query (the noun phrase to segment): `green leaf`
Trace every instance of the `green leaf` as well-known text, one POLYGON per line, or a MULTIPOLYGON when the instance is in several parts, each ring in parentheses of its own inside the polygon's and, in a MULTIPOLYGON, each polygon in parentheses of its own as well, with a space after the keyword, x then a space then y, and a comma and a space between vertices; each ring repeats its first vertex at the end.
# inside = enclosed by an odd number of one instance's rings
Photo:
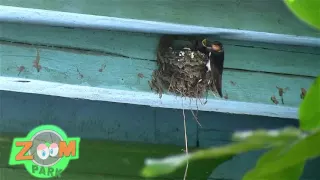
POLYGON ((147 177, 154 177, 174 172, 174 171, 183 166, 189 161, 190 162, 197 160, 212 158, 224 158, 229 157, 233 155, 253 150, 269 147, 276 146, 280 146, 289 142, 292 142, 304 135, 299 129, 293 128, 287 128, 279 130, 263 130, 240 132, 234 133, 233 139, 240 142, 235 142, 231 144, 223 146, 218 147, 214 147, 202 150, 197 151, 188 155, 182 154, 183 155, 172 156, 161 159, 147 159, 144 165, 146 165, 142 171, 142 176, 147 177))
POLYGON ((316 128, 320 128, 320 75, 314 82, 309 89, 305 97, 300 106, 299 110, 299 114, 300 128, 304 130, 311 130, 316 128))
POLYGON ((285 3, 292 12, 300 19, 309 25, 315 28, 320 29, 320 1, 318 0, 285 0, 285 3))
POLYGON ((306 160, 314 158, 320 155, 320 146, 319 142, 320 136, 320 131, 318 130, 309 135, 304 135, 306 136, 302 138, 298 138, 296 142, 292 142, 287 144, 280 148, 273 150, 263 157, 259 161, 255 169, 251 171, 245 176, 247 178, 244 180, 248 180, 252 177, 267 177, 273 175, 284 173, 284 177, 288 168, 294 169, 299 172, 295 172, 297 176, 302 169, 304 164, 305 164, 306 160))
POLYGON ((146 166, 143 170, 142 172, 142 176, 147 177, 154 177, 171 173, 175 171, 177 169, 185 164, 188 160, 188 156, 187 156, 183 154, 182 155, 172 156, 173 157, 168 157, 162 160, 151 159, 147 159, 145 162, 146 166))
POLYGON ((260 157, 255 168, 247 173, 245 175, 243 179, 244 180, 257 180, 255 179, 264 180, 299 180, 301 175, 302 175, 305 164, 305 161, 303 162, 287 168, 276 173, 262 174, 260 172, 261 169, 264 168, 264 165, 275 160, 280 157, 283 153, 285 153, 288 148, 288 146, 284 145, 283 146, 277 147, 270 150, 260 157))
MULTIPOLYGON (((164 159, 162 160, 164 161, 158 162, 161 160, 150 159, 146 160, 146 167, 142 170, 141 175, 145 177, 157 177, 173 173, 173 172, 177 172, 177 170, 183 171, 183 174, 185 169, 184 168, 188 160, 187 156, 185 154, 181 154, 183 155, 171 156, 164 159)), ((200 164, 206 161, 214 161, 212 162, 211 163, 211 168, 210 173, 217 167, 224 162, 232 158, 232 156, 224 156, 226 157, 216 158, 198 159, 193 159, 193 160, 189 162, 189 167, 188 174, 190 174, 192 170, 191 168, 194 168, 193 169, 200 164)))
POLYGON ((287 127, 287 128, 276 130, 268 130, 260 129, 253 131, 235 132, 233 135, 233 140, 236 141, 241 141, 246 142, 252 144, 262 144, 277 145, 281 145, 291 141, 295 140, 299 137, 303 136, 303 133, 298 129, 294 127, 287 127))

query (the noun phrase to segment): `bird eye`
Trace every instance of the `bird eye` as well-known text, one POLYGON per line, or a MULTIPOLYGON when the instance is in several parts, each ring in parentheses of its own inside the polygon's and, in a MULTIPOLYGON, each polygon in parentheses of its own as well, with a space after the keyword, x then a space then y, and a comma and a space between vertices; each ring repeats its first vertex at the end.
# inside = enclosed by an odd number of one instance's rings
POLYGON ((57 155, 59 151, 59 148, 57 144, 56 143, 52 143, 49 148, 49 155, 52 157, 58 156, 57 155))
POLYGON ((48 158, 49 156, 49 151, 48 147, 44 144, 39 144, 37 147, 37 154, 40 159, 44 160, 48 158))

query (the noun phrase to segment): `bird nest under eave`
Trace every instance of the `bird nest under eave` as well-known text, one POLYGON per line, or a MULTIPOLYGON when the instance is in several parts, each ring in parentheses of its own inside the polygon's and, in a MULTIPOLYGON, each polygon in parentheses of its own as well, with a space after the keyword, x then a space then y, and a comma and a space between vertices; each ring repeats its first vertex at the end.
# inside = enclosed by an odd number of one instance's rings
POLYGON ((169 36, 163 36, 160 41, 157 53, 157 59, 158 69, 154 70, 152 77, 152 79, 149 83, 151 89, 157 92, 161 98, 163 93, 167 91, 183 97, 187 97, 200 99, 201 98, 208 94, 208 91, 211 91, 215 94, 217 94, 216 81, 211 71, 210 63, 209 59, 206 54, 194 48, 194 44, 189 47, 173 48, 172 45, 174 39, 169 36))

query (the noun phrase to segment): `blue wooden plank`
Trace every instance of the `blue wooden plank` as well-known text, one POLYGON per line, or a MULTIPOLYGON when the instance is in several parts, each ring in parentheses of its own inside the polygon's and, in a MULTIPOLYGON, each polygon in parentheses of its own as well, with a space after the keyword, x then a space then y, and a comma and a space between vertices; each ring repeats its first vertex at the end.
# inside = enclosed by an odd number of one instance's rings
POLYGON ((99 16, 87 15, 72 13, 68 13, 53 11, 38 10, 32 9, 20 8, 4 6, 0 6, 1 9, 0 14, 0 21, 7 22, 30 24, 37 24, 51 26, 58 26, 78 28, 103 29, 108 30, 117 30, 135 32, 166 34, 179 34, 190 35, 195 34, 214 35, 218 35, 226 39, 247 40, 257 42, 266 42, 276 44, 283 44, 298 45, 302 44, 306 46, 320 46, 320 40, 314 37, 272 33, 243 30, 209 27, 187 25, 138 20, 99 16))
POLYGON ((61 27, 53 27, 33 25, 29 25, 5 23, 0 23, 1 31, 0 36, 1 40, 34 44, 41 44, 45 46, 53 46, 86 49, 90 51, 95 50, 107 54, 112 54, 112 53, 128 57, 154 60, 155 58, 156 45, 159 40, 159 36, 155 35, 129 32, 111 31, 81 29, 69 29, 61 27), (23 29, 23 31, 19 30, 23 29))
POLYGON ((0 76, 0 90, 15 92, 37 94, 71 98, 92 100, 99 101, 106 101, 111 102, 141 105, 145 105, 153 107, 169 108, 174 109, 182 109, 206 111, 211 111, 236 114, 243 114, 264 116, 277 117, 296 119, 297 117, 297 108, 294 107, 282 106, 254 103, 231 101, 220 100, 212 98, 208 98, 206 104, 203 104, 203 101, 186 98, 178 99, 176 96, 164 94, 160 100, 159 95, 149 92, 126 90, 99 88, 86 86, 72 85, 27 79, 4 77, 0 76))
MULTIPOLYGON (((129 32, 108 31, 76 29, 68 29, 60 27, 52 27, 4 23, 0 25, 2 33, 0 33, 0 40, 9 41, 39 45, 60 47, 60 50, 68 50, 65 48, 78 48, 88 50, 86 53, 107 54, 111 54, 144 60, 156 60, 155 54, 159 39, 159 35, 155 35, 129 32)), ((293 46, 253 43, 238 41, 229 41, 223 40, 226 53, 225 68, 240 69, 252 71, 260 71, 280 73, 307 76, 317 76, 320 72, 319 68, 320 66, 320 57, 319 48, 312 48, 299 46, 297 47, 293 46)), ((11 53, 4 53, 5 56, 15 52, 19 54, 21 50, 13 50, 12 48, 11 53)), ((7 49, 2 47, 4 51, 7 49)))
MULTIPOLYGON (((150 92, 150 88, 147 81, 151 79, 152 72, 156 67, 156 61, 150 61, 111 56, 106 56, 76 53, 47 49, 40 49, 40 63, 43 68, 39 73, 32 65, 36 55, 36 49, 29 47, 22 47, 5 45, 1 45, 2 61, 0 74, 3 76, 16 77, 77 85, 135 91, 150 92), (19 75, 18 68, 22 66, 26 68, 19 75), (139 77, 138 74, 143 74, 143 78, 139 77), (105 66, 101 73, 99 69, 105 66)), ((274 74, 268 74, 257 72, 248 72, 230 69, 225 69, 223 76, 223 92, 228 95, 228 100, 257 103, 270 104, 275 104, 270 100, 273 95, 277 97, 279 102, 281 102, 278 96, 278 91, 277 86, 283 88, 290 88, 284 95, 284 106, 298 107, 301 101, 300 96, 301 88, 308 89, 314 78, 304 77, 287 76, 274 74)), ((211 93, 209 97, 213 97, 211 93)))
POLYGON ((319 33, 308 27, 297 19, 285 6, 282 0, 265 1, 243 0, 230 0, 226 1, 220 0, 209 1, 205 0, 192 1, 188 0, 181 0, 173 1, 169 0, 153 1, 137 1, 119 0, 111 1, 97 0, 93 1, 85 0, 70 0, 67 2, 61 0, 49 1, 45 1, 31 0, 27 1, 19 0, 2 0, 1 5, 24 7, 77 13, 126 18, 157 21, 196 25, 225 28, 258 31, 285 34, 301 35, 319 37, 319 33))

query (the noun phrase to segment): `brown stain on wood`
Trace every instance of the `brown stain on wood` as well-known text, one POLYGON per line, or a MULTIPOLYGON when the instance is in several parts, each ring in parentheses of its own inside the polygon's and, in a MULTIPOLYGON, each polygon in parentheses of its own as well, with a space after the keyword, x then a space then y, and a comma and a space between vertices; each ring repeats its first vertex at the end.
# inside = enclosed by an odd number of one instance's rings
POLYGON ((284 93, 288 90, 290 89, 288 87, 284 88, 283 88, 276 86, 276 87, 278 90, 279 96, 283 96, 284 93))
POLYGON ((40 56, 39 49, 37 49, 37 53, 36 58, 33 62, 33 68, 34 66, 37 70, 37 72, 40 72, 41 68, 42 68, 40 64, 40 56))
POLYGON ((301 88, 300 98, 303 99, 304 99, 305 95, 306 95, 307 91, 305 88, 301 88))
POLYGON ((102 64, 100 69, 97 71, 102 72, 103 72, 106 67, 106 64, 102 64))
POLYGON ((288 87, 284 88, 283 88, 276 86, 277 90, 278 88, 278 93, 281 98, 281 101, 283 105, 284 103, 284 97, 283 96, 286 91, 290 89, 288 87))
POLYGON ((138 77, 140 78, 144 78, 144 75, 142 73, 138 73, 138 77))
POLYGON ((225 94, 224 97, 224 99, 229 99, 228 94, 225 94))
POLYGON ((144 78, 145 77, 142 73, 138 73, 137 75, 138 79, 138 84, 140 84, 140 79, 144 78))
POLYGON ((275 95, 271 96, 271 100, 273 103, 277 105, 278 103, 279 105, 279 103, 275 96, 273 96, 275 95))
POLYGON ((237 84, 233 81, 230 81, 230 84, 234 86, 237 84))
POLYGON ((77 67, 77 71, 80 78, 82 79, 84 76, 79 70, 77 67))
POLYGON ((22 73, 20 72, 23 72, 25 70, 25 66, 19 66, 17 69, 18 73, 19 71, 18 76, 22 73))

